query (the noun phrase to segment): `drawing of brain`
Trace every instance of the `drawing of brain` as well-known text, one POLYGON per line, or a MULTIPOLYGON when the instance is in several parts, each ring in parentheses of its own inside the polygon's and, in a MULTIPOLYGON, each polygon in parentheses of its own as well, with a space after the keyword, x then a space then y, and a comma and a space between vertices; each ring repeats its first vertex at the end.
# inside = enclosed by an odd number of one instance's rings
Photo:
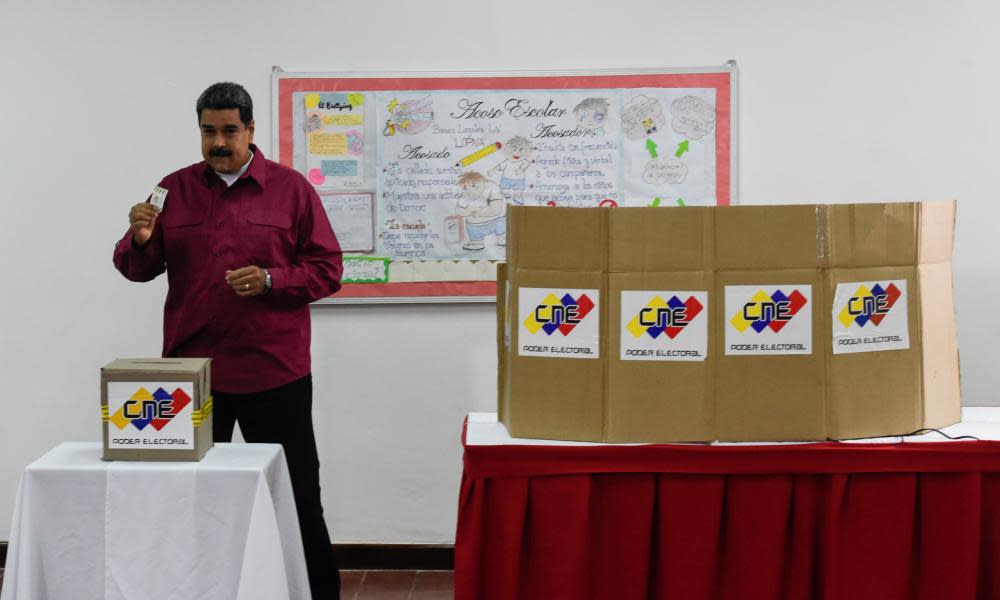
POLYGON ((629 139, 636 140, 649 136, 661 129, 665 124, 665 119, 660 101, 639 94, 625 105, 623 109, 622 123, 625 134, 629 139))
POLYGON ((682 161, 672 157, 661 157, 649 161, 646 165, 643 174, 643 180, 648 183, 658 185, 667 183, 672 184, 682 183, 686 179, 688 172, 688 166, 682 161))
POLYGON ((672 127, 675 132, 693 140, 700 139, 713 130, 716 118, 715 107, 701 98, 694 96, 683 96, 671 102, 672 127))

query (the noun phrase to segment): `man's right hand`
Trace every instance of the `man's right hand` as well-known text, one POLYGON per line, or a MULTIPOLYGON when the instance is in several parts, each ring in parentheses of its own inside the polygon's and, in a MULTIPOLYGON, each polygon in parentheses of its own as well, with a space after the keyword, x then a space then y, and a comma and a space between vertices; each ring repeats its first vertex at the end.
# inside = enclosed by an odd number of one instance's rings
POLYGON ((132 206, 129 216, 133 242, 138 246, 144 246, 149 240, 153 232, 158 214, 155 208, 149 202, 145 202, 132 206))

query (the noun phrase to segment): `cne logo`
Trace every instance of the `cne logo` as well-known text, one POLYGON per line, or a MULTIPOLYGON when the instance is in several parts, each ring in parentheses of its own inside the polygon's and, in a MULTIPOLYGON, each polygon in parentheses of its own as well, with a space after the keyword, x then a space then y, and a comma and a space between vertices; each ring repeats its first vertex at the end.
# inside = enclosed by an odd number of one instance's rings
POLYGON ((121 431, 130 424, 140 431, 150 425, 159 432, 191 402, 191 398, 180 388, 175 389, 173 393, 169 393, 161 387, 151 394, 145 387, 141 387, 110 417, 110 421, 121 431))
POLYGON ((581 322, 585 319, 594 307, 594 303, 585 293, 574 299, 569 293, 564 294, 561 298, 550 292, 531 312, 524 322, 525 327, 533 335, 541 331, 550 336, 558 330, 566 337, 581 322))
POLYGON ((761 333, 764 329, 769 328, 776 334, 808 303, 805 296, 797 290, 793 290, 791 294, 787 295, 779 289, 768 295, 764 290, 758 290, 754 296, 731 318, 730 323, 741 333, 751 328, 757 333, 761 333))
POLYGON ((884 288, 877 282, 870 290, 865 284, 860 285, 856 292, 849 298, 843 310, 839 313, 838 319, 846 330, 853 324, 863 327, 870 322, 877 327, 890 311, 902 294, 893 282, 884 288))
POLYGON ((675 295, 666 302, 661 296, 657 295, 628 322, 626 329, 637 339, 646 334, 654 340, 664 333, 670 340, 675 338, 703 311, 703 305, 692 295, 685 302, 675 295))

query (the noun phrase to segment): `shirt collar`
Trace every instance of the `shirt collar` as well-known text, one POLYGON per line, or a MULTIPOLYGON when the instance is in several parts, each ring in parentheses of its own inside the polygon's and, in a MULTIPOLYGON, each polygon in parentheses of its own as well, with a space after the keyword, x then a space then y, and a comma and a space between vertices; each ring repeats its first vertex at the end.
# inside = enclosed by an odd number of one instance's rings
MULTIPOLYGON (((253 155, 248 168, 245 173, 239 179, 248 178, 252 179, 262 188, 266 187, 266 168, 264 155, 256 145, 250 144, 249 148, 253 155)), ((215 172, 207 163, 203 161, 204 167, 204 176, 206 183, 218 178, 215 172)))
POLYGON ((256 145, 250 143, 250 149, 253 153, 253 158, 247 171, 243 176, 251 178, 259 184, 262 188, 266 186, 266 170, 264 156, 262 152, 256 145))

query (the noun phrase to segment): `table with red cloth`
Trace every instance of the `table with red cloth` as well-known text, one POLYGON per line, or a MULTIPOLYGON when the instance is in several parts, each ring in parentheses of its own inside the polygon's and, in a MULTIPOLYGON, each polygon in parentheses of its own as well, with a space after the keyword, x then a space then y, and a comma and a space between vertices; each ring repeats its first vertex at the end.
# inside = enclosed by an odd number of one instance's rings
POLYGON ((1000 599, 1000 408, 965 408, 962 422, 942 430, 949 435, 971 435, 980 440, 950 441, 937 433, 852 443, 687 445, 683 444, 619 445, 512 439, 491 413, 471 413, 463 431, 464 462, 455 550, 455 593, 458 600, 518 599, 807 599, 811 600, 1000 599))

